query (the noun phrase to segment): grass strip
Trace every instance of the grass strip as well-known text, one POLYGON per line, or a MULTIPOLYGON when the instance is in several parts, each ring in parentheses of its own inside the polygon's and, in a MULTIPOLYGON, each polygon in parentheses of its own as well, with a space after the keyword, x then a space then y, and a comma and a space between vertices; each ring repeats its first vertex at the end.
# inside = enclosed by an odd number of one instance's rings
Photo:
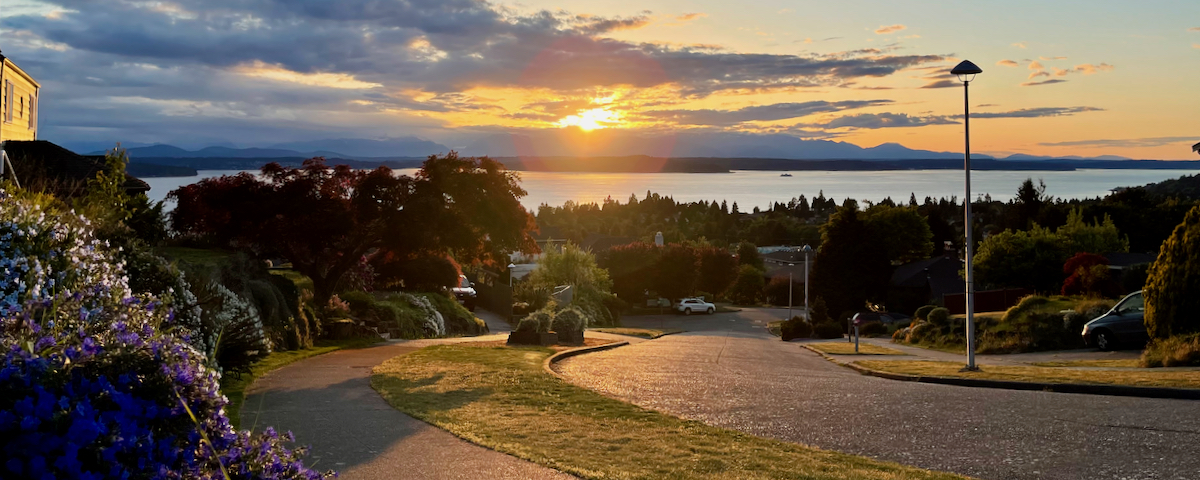
POLYGON ((909 355, 901 351, 876 345, 864 343, 860 343, 859 352, 855 352, 854 344, 846 342, 829 342, 825 343, 819 343, 807 344, 808 347, 816 349, 826 354, 841 355, 909 355))
POLYGON ((227 412, 235 429, 240 428, 240 413, 245 397, 245 389, 249 387, 255 379, 264 375, 269 372, 287 365, 304 359, 342 349, 367 347, 383 340, 381 339, 365 338, 341 340, 319 341, 314 347, 302 350, 282 351, 273 352, 251 365, 249 373, 244 373, 239 376, 227 373, 220 379, 220 392, 228 398, 229 402, 227 412))
POLYGON ((979 372, 960 372, 962 362, 914 361, 857 361, 856 364, 873 369, 893 373, 927 376, 938 376, 1028 382, 1056 383, 1105 384, 1151 387, 1200 388, 1200 371, 1155 371, 1150 369, 1136 370, 1086 370, 1065 368, 1022 366, 981 365, 979 372))
POLYGON ((1038 362, 1031 364, 1040 367, 1081 367, 1104 368, 1140 368, 1139 359, 1121 359, 1119 360, 1087 360, 1065 361, 1058 361, 1038 362))
POLYGON ((542 348, 482 348, 459 345, 440 345, 394 358, 375 368, 370 383, 395 409, 444 429, 471 442, 585 478, 606 479, 958 479, 962 477, 749 435, 682 419, 632 405, 571 384, 543 371, 542 363, 553 351, 542 348))
POLYGON ((678 329, 660 329, 638 328, 612 327, 610 328, 593 328, 588 330, 597 332, 640 337, 650 339, 658 338, 665 335, 684 332, 684 330, 678 329))

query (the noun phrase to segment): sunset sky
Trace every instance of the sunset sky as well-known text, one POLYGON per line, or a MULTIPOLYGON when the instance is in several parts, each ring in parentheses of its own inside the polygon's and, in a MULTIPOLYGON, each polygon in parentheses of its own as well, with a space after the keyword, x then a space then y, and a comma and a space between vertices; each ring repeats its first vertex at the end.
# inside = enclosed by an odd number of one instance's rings
POLYGON ((849 142, 866 147, 893 141, 918 150, 962 151, 962 86, 947 73, 960 59, 970 59, 985 70, 971 85, 972 151, 991 154, 1104 155, 1162 159, 1196 158, 1189 146, 1200 140, 1200 1, 951 2, 947 1, 727 1, 629 0, 484 2, 469 0, 183 0, 174 2, 71 0, 48 1, 0 0, 0 50, 41 81, 41 137, 54 141, 171 143, 192 148, 214 143, 253 146, 316 138, 370 138, 420 136, 457 148, 489 134, 566 128, 611 129, 633 135, 720 132, 772 133, 849 142))

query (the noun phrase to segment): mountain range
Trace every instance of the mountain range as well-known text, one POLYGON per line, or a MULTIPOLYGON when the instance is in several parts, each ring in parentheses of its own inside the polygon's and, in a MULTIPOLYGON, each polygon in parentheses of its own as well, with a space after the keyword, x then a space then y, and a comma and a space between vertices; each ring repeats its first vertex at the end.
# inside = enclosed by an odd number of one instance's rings
MULTIPOLYGON (((862 147, 848 142, 804 139, 785 134, 705 133, 688 133, 643 135, 628 131, 604 130, 585 132, 574 129, 558 129, 540 132, 495 134, 482 137, 458 149, 460 154, 471 156, 512 157, 605 157, 646 156, 664 158, 759 158, 805 160, 945 160, 963 158, 961 153, 912 149, 897 143, 886 143, 871 147, 862 147)), ((333 159, 364 160, 399 160, 422 159, 430 155, 448 153, 452 147, 417 137, 403 137, 378 140, 344 138, 278 143, 262 147, 238 148, 227 146, 210 146, 193 151, 166 144, 126 147, 130 157, 136 161, 141 158, 307 158, 319 156, 333 159)), ((973 153, 972 158, 1023 161, 1054 160, 1129 160, 1124 157, 1107 155, 1095 157, 1053 157, 1016 154, 1001 158, 973 153)))

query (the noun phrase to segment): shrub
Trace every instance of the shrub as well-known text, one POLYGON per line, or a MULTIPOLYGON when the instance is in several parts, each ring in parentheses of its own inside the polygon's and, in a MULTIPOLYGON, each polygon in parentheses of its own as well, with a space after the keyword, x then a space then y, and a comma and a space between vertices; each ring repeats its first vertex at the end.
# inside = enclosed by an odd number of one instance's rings
POLYGON ((515 331, 519 333, 533 332, 537 332, 539 328, 540 322, 537 318, 533 318, 533 316, 528 316, 520 320, 515 331))
POLYGON ((899 322, 895 324, 897 330, 899 330, 907 328, 911 326, 913 322, 909 321, 905 321, 903 322, 899 322))
POLYGON ((1144 317, 1147 330, 1151 338, 1162 340, 1178 335, 1199 332, 1200 328, 1200 298, 1196 293, 1200 290, 1200 262, 1196 261, 1200 256, 1200 206, 1191 209, 1181 224, 1177 226, 1172 234, 1162 245, 1158 258, 1150 267, 1144 292, 1145 306, 1144 317))
POLYGON ((905 343, 917 344, 921 343, 935 336, 939 333, 938 327, 929 322, 919 322, 909 328, 905 338, 905 343))
POLYGON ((928 314, 927 317, 928 322, 937 327, 942 328, 950 326, 950 313, 948 309, 940 307, 932 309, 928 314))
POLYGON ((737 279, 731 287, 729 293, 734 303, 741 305, 754 305, 758 303, 761 297, 765 282, 763 278, 762 271, 750 265, 743 264, 739 268, 737 279))
POLYGON ((556 332, 578 332, 584 330, 587 322, 583 313, 577 308, 570 307, 556 313, 553 318, 552 323, 552 330, 556 332))
POLYGON ((829 320, 828 312, 826 304, 823 298, 818 296, 811 304, 811 312, 809 315, 809 322, 814 325, 828 322, 829 320))
POLYGON ((486 333, 487 329, 484 323, 447 293, 421 293, 417 295, 429 301, 443 319, 445 330, 443 334, 448 335, 466 335, 471 336, 486 333))
POLYGON ((153 296, 131 296, 120 264, 102 243, 93 242, 91 232, 70 215, 36 209, 37 203, 0 192, 0 261, 6 276, 0 284, 0 355, 4 355, 0 376, 0 448, 6 459, 3 469, 12 478, 147 478, 151 476, 181 478, 322 479, 299 461, 305 451, 286 449, 283 437, 268 429, 261 435, 233 431, 224 412, 227 400, 218 393, 219 372, 207 367, 204 354, 182 340, 189 327, 174 323, 166 307, 153 296), (31 272, 13 266, 39 266, 31 272), (63 262, 63 254, 78 254, 63 262), (17 235, 11 227, 22 227, 17 235))
POLYGON ((1167 367, 1200 365, 1200 334, 1195 333, 1173 336, 1166 339, 1155 339, 1151 341, 1143 352, 1140 362, 1142 367, 1167 367))
POLYGON ((935 305, 926 305, 921 307, 916 310, 913 316, 915 320, 927 320, 930 312, 938 307, 935 305))
MULTIPOLYGON (((554 316, 550 310, 541 310, 534 313, 522 320, 518 327, 519 330, 527 321, 531 323, 533 330, 539 333, 548 333, 551 329, 554 320, 554 316)), ((526 326, 526 329, 520 331, 529 331, 530 327, 526 326)))
POLYGON ((339 298, 347 304, 351 313, 358 315, 364 315, 369 312, 374 308, 376 302, 374 297, 370 294, 362 291, 351 291, 338 294, 339 298))
POLYGON ((892 334, 892 341, 898 343, 905 342, 910 329, 910 327, 906 326, 905 327, 899 328, 892 334))
POLYGON ((843 328, 836 323, 828 322, 815 324, 813 328, 815 337, 824 339, 843 338, 843 328))
POLYGON ((882 322, 869 322, 859 326, 859 334, 863 336, 880 336, 887 335, 889 329, 882 322))
POLYGON ((783 341, 789 341, 796 338, 810 338, 813 333, 813 327, 797 315, 791 319, 783 322, 781 325, 781 337, 783 341))

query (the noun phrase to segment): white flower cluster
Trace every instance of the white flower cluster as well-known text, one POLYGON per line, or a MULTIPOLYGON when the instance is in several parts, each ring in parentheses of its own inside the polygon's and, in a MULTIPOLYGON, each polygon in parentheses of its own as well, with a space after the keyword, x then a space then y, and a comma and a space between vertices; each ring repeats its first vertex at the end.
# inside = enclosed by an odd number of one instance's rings
POLYGON ((420 296, 406 293, 399 293, 409 304, 421 310, 425 315, 423 328, 426 332, 438 337, 445 336, 446 332, 444 317, 436 309, 428 299, 420 296))
MULTIPOLYGON (((73 212, 56 212, 33 200, 0 190, 0 309, 16 308, 28 301, 53 300, 58 295, 71 292, 84 298, 97 300, 129 297, 130 292, 122 263, 110 257, 108 243, 97 240, 92 234, 87 219, 73 212)), ((85 301, 85 305, 95 302, 85 301)))

